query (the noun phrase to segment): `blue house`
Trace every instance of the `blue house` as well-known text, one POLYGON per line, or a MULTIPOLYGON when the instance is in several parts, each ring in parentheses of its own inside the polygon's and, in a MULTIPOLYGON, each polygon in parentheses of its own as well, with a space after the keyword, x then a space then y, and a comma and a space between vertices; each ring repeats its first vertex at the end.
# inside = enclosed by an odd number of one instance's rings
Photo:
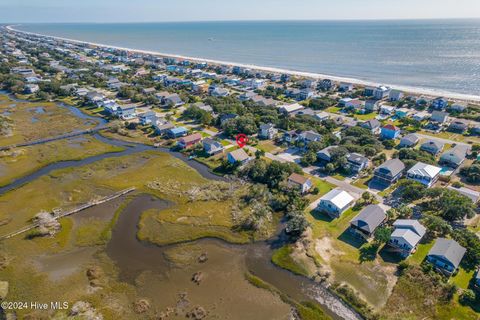
POLYGON ((187 135, 188 131, 186 128, 182 127, 174 127, 176 128, 169 129, 167 132, 167 136, 171 138, 177 138, 182 137, 187 135))
POLYGON ((440 110, 445 110, 448 105, 448 100, 442 97, 438 97, 433 100, 431 104, 433 109, 440 110))
POLYGON ((400 129, 395 126, 391 124, 388 124, 381 128, 381 138, 386 139, 397 139, 400 134, 400 129))

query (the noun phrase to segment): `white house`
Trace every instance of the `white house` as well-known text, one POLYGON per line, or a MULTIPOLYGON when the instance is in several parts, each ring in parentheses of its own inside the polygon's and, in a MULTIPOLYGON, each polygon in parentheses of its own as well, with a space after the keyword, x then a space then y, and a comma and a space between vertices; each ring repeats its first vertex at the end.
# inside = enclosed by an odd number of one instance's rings
POLYGON ((355 200, 353 196, 346 191, 339 188, 336 188, 325 195, 321 198, 316 210, 327 213, 330 217, 334 218, 338 218, 341 214, 351 206, 355 200))
POLYGON ((294 103, 294 104, 279 106, 279 110, 284 113, 289 114, 294 113, 292 112, 298 111, 304 109, 304 106, 301 105, 297 103, 294 103))
POLYGON ((419 162, 411 168, 407 173, 407 178, 418 182, 428 187, 430 187, 437 181, 439 176, 442 169, 438 167, 420 162, 419 162))

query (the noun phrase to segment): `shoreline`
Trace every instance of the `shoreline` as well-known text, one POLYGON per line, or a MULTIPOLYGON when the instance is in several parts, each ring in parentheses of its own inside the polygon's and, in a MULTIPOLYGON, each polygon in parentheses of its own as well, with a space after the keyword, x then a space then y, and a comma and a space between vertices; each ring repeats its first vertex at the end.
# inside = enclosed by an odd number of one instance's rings
POLYGON ((143 54, 185 60, 189 60, 195 62, 205 62, 213 65, 234 66, 260 71, 309 78, 319 80, 328 78, 336 82, 348 82, 356 85, 365 86, 376 86, 385 85, 397 90, 403 91, 406 95, 410 94, 415 95, 421 95, 433 98, 441 96, 453 100, 465 102, 480 103, 480 95, 458 93, 441 90, 424 88, 412 87, 401 85, 396 85, 352 78, 330 75, 319 73, 299 71, 292 70, 273 67, 267 67, 250 64, 232 62, 203 58, 186 56, 178 54, 172 54, 155 51, 136 49, 79 40, 56 36, 42 34, 16 29, 13 27, 21 25, 6 25, 5 28, 10 31, 24 34, 50 38, 77 44, 84 44, 104 48, 109 48, 143 54))

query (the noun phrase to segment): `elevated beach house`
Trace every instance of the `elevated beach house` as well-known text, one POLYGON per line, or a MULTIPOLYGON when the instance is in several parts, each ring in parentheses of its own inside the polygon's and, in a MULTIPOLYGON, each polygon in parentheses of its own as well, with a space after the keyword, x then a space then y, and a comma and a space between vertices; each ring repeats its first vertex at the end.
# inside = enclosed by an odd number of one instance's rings
POLYGON ((412 133, 404 136, 401 140, 399 144, 399 147, 404 148, 409 148, 413 147, 418 144, 419 140, 420 140, 418 136, 416 134, 412 133))
POLYGON ((251 160, 251 159, 248 154, 243 150, 245 149, 237 149, 237 150, 230 152, 227 155, 227 159, 229 163, 234 164, 238 164, 242 165, 245 164, 251 160))
POLYGON ((457 168, 461 165, 462 165, 466 158, 467 148, 466 146, 461 145, 457 145, 457 146, 451 149, 444 152, 441 156, 439 162, 442 166, 443 165, 453 168, 457 168))
POLYGON ((436 140, 429 140, 425 142, 420 146, 420 150, 425 151, 435 156, 442 151, 444 147, 444 143, 440 141, 436 140))
POLYGON ((186 149, 191 147, 195 145, 201 141, 202 139, 202 135, 199 133, 195 133, 190 135, 189 135, 182 138, 178 140, 177 145, 182 149, 186 149))
POLYGON ((261 124, 260 127, 259 137, 265 139, 272 139, 277 135, 278 131, 273 124, 269 123, 270 124, 261 124))
POLYGON ((360 154, 356 153, 351 153, 347 156, 347 160, 348 166, 349 168, 352 173, 356 174, 368 168, 370 163, 369 159, 366 157, 360 154))
POLYGON ((374 231, 386 221, 387 217, 384 209, 378 205, 373 205, 373 204, 366 207, 355 217, 350 221, 350 229, 354 235, 368 240, 370 238, 374 235, 374 231))
POLYGON ((459 266, 462 259, 466 252, 466 249, 457 243, 455 240, 442 238, 438 238, 433 246, 429 252, 426 259, 430 263, 439 271, 449 276, 455 272, 459 266))
POLYGON ((142 125, 151 125, 155 123, 157 119, 156 113, 155 112, 150 110, 150 111, 145 112, 138 115, 139 120, 142 125))
POLYGON ((175 127, 166 131, 167 136, 171 138, 179 138, 187 135, 189 130, 183 127, 175 127))
POLYGON ((392 124, 387 124, 381 128, 381 135, 380 133, 381 138, 389 140, 398 138, 398 137, 400 134, 400 129, 394 125, 392 124))
POLYGON ((297 188, 303 194, 307 193, 312 187, 312 180, 308 177, 306 177, 296 173, 293 173, 288 177, 287 182, 289 187, 293 188, 297 188))
POLYGON ((355 200, 353 196, 346 191, 339 188, 335 188, 337 189, 332 190, 323 196, 320 200, 317 207, 317 211, 324 212, 332 218, 337 218, 352 205, 355 200))
POLYGON ((374 179, 373 177, 374 182, 387 186, 395 182, 400 179, 405 169, 404 163, 396 158, 388 160, 378 167, 374 172, 374 179))
POLYGON ((360 125, 362 127, 369 130, 372 134, 379 134, 381 130, 381 123, 376 119, 373 119, 366 121, 360 125))
POLYGON ((398 252, 402 257, 406 258, 416 250, 418 244, 426 233, 426 229, 418 220, 408 219, 397 219, 393 224, 394 230, 390 238, 388 245, 398 252))
POLYGON ((428 187, 433 186, 438 179, 442 168, 420 162, 419 162, 407 171, 407 179, 413 180, 418 182, 428 187))
POLYGON ((207 154, 211 156, 216 154, 221 153, 224 151, 224 147, 223 146, 220 142, 210 138, 205 138, 202 142, 204 150, 207 154))

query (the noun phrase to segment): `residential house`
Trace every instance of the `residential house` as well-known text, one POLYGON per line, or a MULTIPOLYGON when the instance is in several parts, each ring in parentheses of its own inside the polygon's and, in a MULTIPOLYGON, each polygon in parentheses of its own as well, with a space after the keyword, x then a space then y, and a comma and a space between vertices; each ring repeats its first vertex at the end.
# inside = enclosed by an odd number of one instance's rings
POLYGON ((459 244, 454 240, 442 238, 438 238, 433 246, 430 250, 427 256, 427 261, 431 263, 436 269, 442 272, 447 275, 451 275, 456 271, 459 266, 462 259, 466 252, 466 249, 459 244))
POLYGON ((151 94, 155 94, 156 90, 155 88, 143 88, 142 90, 143 94, 149 95, 151 94))
POLYGON ((116 112, 116 115, 121 118, 125 120, 128 120, 136 118, 137 114, 136 113, 136 104, 128 104, 126 105, 119 105, 116 112))
POLYGON ((165 134, 171 129, 175 128, 175 126, 173 123, 169 122, 163 123, 165 122, 159 122, 158 119, 154 126, 156 134, 161 135, 165 134))
POLYGON ((448 105, 448 100, 442 97, 439 97, 432 100, 431 105, 433 109, 438 110, 445 110, 448 105))
POLYGON ((370 97, 374 95, 375 87, 368 86, 364 88, 364 92, 363 95, 367 97, 370 97))
POLYGON ((261 124, 260 127, 260 132, 259 134, 260 138, 267 139, 272 139, 277 135, 278 131, 273 124, 269 123, 270 124, 261 124))
POLYGON ((416 134, 413 133, 405 135, 400 141, 399 146, 399 147, 403 148, 404 147, 409 147, 407 148, 413 147, 418 144, 418 143, 420 139, 416 134))
POLYGON ((295 143, 298 139, 299 134, 297 131, 293 130, 289 131, 288 131, 283 134, 283 141, 287 142, 287 143, 291 144, 295 143))
POLYGON ((332 145, 333 146, 329 146, 317 152, 317 158, 320 162, 324 163, 328 163, 331 162, 331 151, 334 150, 338 149, 340 147, 336 146, 332 145))
POLYGON ((146 125, 150 125, 156 123, 157 117, 155 112, 153 111, 147 111, 147 112, 139 114, 138 117, 141 124, 145 126, 146 125))
POLYGON ((453 148, 446 151, 441 155, 439 162, 442 166, 443 165, 453 168, 458 168, 465 161, 468 148, 464 145, 458 145, 453 148))
POLYGON ((357 153, 350 153, 347 157, 347 161, 351 172, 356 174, 368 168, 369 164, 370 163, 368 158, 364 156, 357 153))
POLYGON ((457 112, 464 112, 469 107, 466 104, 462 103, 454 103, 450 106, 449 110, 457 112))
POLYGON ((241 101, 248 101, 252 99, 253 97, 257 95, 254 91, 247 91, 238 96, 238 99, 241 101))
POLYGON ((306 144, 308 145, 309 143, 313 142, 317 142, 321 140, 323 136, 313 131, 305 131, 301 133, 298 138, 306 144))
POLYGON ((412 119, 420 122, 430 118, 430 113, 429 113, 426 111, 419 111, 421 112, 416 112, 412 117, 412 119))
POLYGON ((328 91, 334 88, 334 86, 335 86, 333 81, 329 79, 323 79, 322 81, 318 83, 317 88, 321 90, 328 91))
POLYGON ((393 89, 389 92, 389 99, 390 101, 395 102, 400 101, 403 97, 404 95, 402 91, 393 89))
POLYGON ((469 125, 469 121, 461 119, 454 119, 450 124, 448 128, 448 130, 454 132, 461 133, 463 134, 468 129, 469 125))
POLYGON ((166 131, 167 136, 171 138, 178 138, 186 136, 188 133, 188 129, 187 129, 183 127, 175 127, 166 131))
POLYGON ((32 94, 38 92, 40 89, 38 85, 36 84, 26 84, 25 86, 25 90, 24 90, 26 94, 32 94))
POLYGON ((205 138, 202 142, 205 152, 209 155, 214 155, 220 153, 221 153, 225 150, 224 149, 223 145, 219 142, 210 138, 205 138))
POLYGON ((288 184, 289 187, 294 188, 298 188, 301 192, 303 194, 307 193, 312 187, 312 180, 309 178, 302 175, 296 173, 292 173, 288 178, 287 180, 288 184))
POLYGON ((418 182, 428 187, 433 186, 438 179, 442 168, 420 162, 419 162, 407 171, 407 179, 413 180, 418 182))
POLYGON ((461 194, 466 197, 470 198, 474 204, 477 204, 479 202, 480 198, 480 192, 464 187, 457 188, 452 186, 448 186, 447 188, 451 190, 453 190, 461 194))
POLYGON ((353 90, 354 86, 352 83, 341 82, 339 85, 339 91, 344 92, 348 92, 353 90))
POLYGON ((376 88, 375 89, 373 93, 374 98, 378 100, 381 100, 388 96, 391 89, 385 86, 380 86, 376 88))
POLYGON ((177 145, 182 149, 186 149, 191 147, 195 145, 201 141, 202 139, 202 135, 199 133, 195 133, 190 135, 189 135, 182 138, 177 142, 177 145))
POLYGON ((227 159, 229 163, 234 164, 241 164, 241 165, 245 164, 251 160, 251 159, 245 151, 244 149, 237 149, 237 150, 230 152, 227 155, 227 159))
POLYGON ((382 137, 380 138, 392 140, 390 139, 396 139, 400 134, 400 129, 392 124, 387 124, 381 128, 381 134, 379 135, 382 137))
POLYGON ((319 111, 315 112, 315 118, 321 121, 325 121, 329 119, 330 119, 331 115, 329 113, 322 111, 319 111))
POLYGON ((373 204, 366 207, 356 216, 350 221, 350 229, 355 235, 365 239, 368 239, 372 237, 376 228, 382 225, 386 221, 387 217, 384 209, 378 205, 373 205, 373 204))
POLYGON ((355 200, 353 196, 346 191, 339 188, 335 188, 337 189, 332 190, 320 198, 320 201, 317 207, 317 210, 323 212, 327 214, 332 218, 337 218, 353 204, 355 200))
POLYGON ((317 114, 316 113, 313 109, 309 108, 305 108, 291 113, 291 116, 311 116, 313 117, 317 114))
POLYGON ((277 103, 277 101, 273 99, 269 98, 266 98, 260 95, 255 95, 255 96, 251 98, 251 101, 255 104, 264 107, 271 106, 275 106, 277 103))
POLYGON ((178 94, 174 93, 168 95, 163 98, 162 103, 163 105, 173 107, 178 107, 183 105, 184 103, 183 101, 178 94))
POLYGON ((213 108, 209 105, 205 105, 205 104, 201 102, 197 102, 197 103, 192 104, 192 106, 200 109, 209 113, 213 113, 213 108))
POLYGON ((399 178, 400 179, 405 169, 405 166, 401 160, 396 158, 392 159, 386 161, 381 165, 374 171, 374 181, 380 184, 385 185, 389 185, 396 182, 399 178))
POLYGON ((214 97, 226 97, 229 95, 229 91, 227 89, 220 87, 216 86, 212 88, 214 89, 209 90, 210 95, 214 97))
POLYGON ((222 114, 220 117, 220 121, 221 125, 222 125, 228 121, 234 119, 238 117, 238 115, 236 114, 230 113, 226 113, 228 114, 222 114))
POLYGON ((365 112, 365 101, 364 101, 357 99, 353 99, 345 103, 345 108, 351 110, 357 111, 361 113, 365 112))
POLYGON ((430 153, 435 156, 442 151, 444 147, 444 143, 440 141, 436 140, 428 140, 421 145, 420 150, 430 153))
POLYGON ((426 233, 426 229, 418 220, 408 219, 397 219, 393 224, 394 230, 387 245, 397 250, 401 256, 405 258, 412 254, 416 249, 421 240, 426 233))
POLYGON ((381 123, 376 119, 373 119, 366 121, 361 124, 361 127, 368 129, 373 134, 379 134, 381 130, 381 123))
POLYGON ((411 114, 411 111, 409 109, 405 108, 397 108, 395 111, 395 116, 400 119, 406 118, 407 117, 411 114))
POLYGON ((430 121, 440 124, 444 124, 447 123, 448 119, 448 113, 441 111, 433 111, 430 118, 430 121))
POLYGON ((388 105, 381 105, 380 108, 380 113, 386 115, 393 115, 395 111, 395 107, 388 105))
POLYGON ((294 112, 305 108, 305 107, 297 103, 294 104, 279 106, 279 110, 284 113, 286 114, 290 114, 294 112))
POLYGON ((344 97, 346 98, 341 98, 338 103, 338 106, 341 107, 346 107, 346 105, 352 101, 353 101, 353 99, 349 97, 344 97))
POLYGON ((377 100, 370 100, 372 99, 365 101, 365 112, 368 113, 374 112, 379 110, 380 108, 380 102, 377 100))

